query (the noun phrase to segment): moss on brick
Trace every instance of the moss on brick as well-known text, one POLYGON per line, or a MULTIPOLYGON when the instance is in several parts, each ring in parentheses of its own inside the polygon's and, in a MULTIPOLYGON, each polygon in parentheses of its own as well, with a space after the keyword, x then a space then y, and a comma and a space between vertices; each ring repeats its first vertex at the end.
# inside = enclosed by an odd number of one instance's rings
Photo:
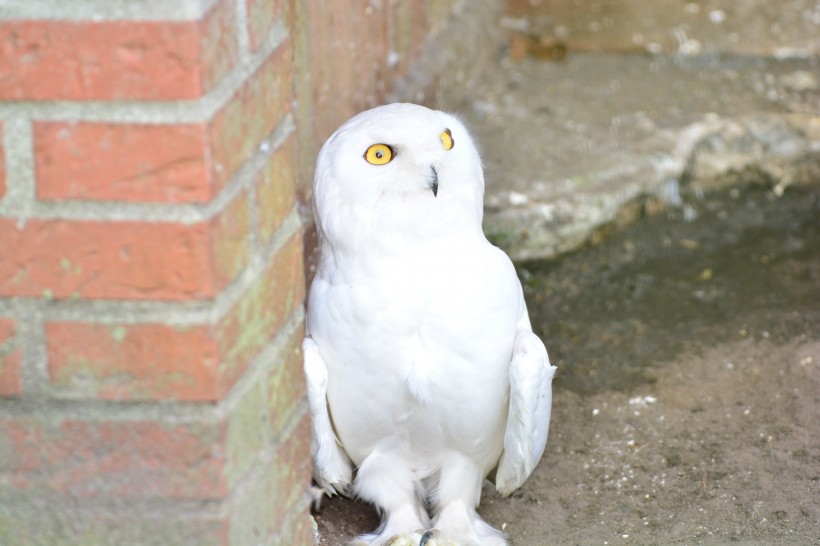
POLYGON ((270 429, 272 434, 277 437, 281 434, 293 412, 294 408, 305 397, 305 381, 303 371, 303 355, 301 349, 301 342, 303 335, 303 329, 299 328, 289 345, 285 349, 278 364, 267 377, 265 386, 267 395, 270 429))
POLYGON ((122 544, 146 546, 225 546, 227 542, 224 521, 218 516, 205 513, 195 514, 166 510, 163 518, 135 513, 134 507, 116 506, 105 512, 78 510, 75 502, 61 499, 50 499, 45 504, 0 510, 0 543, 4 546, 28 546, 37 545, 60 546, 108 546, 122 544))
POLYGON ((266 270, 256 279, 217 327, 216 336, 222 358, 220 365, 220 372, 226 383, 231 384, 243 373, 249 363, 275 334, 304 298, 304 290, 301 233, 298 233, 285 243, 273 259, 266 270))
POLYGON ((259 453, 270 440, 267 411, 261 382, 256 382, 244 395, 228 419, 227 430, 227 456, 226 475, 230 483, 236 482, 253 464, 259 453))
POLYGON ((230 526, 230 536, 231 544, 243 545, 247 544, 268 543, 272 537, 279 535, 289 514, 303 514, 306 519, 308 505, 306 491, 310 478, 310 458, 305 456, 309 440, 309 424, 307 415, 303 414, 290 433, 263 462, 262 466, 256 468, 252 478, 244 483, 236 500, 236 507, 230 526))
POLYGON ((271 156, 267 164, 257 177, 256 196, 257 216, 259 220, 259 237, 261 245, 267 245, 295 204, 294 176, 293 161, 293 138, 288 138, 271 156))
POLYGON ((211 242, 213 267, 220 286, 225 286, 235 279, 248 263, 250 259, 251 233, 250 208, 248 191, 243 191, 231 202, 221 214, 211 221, 210 227, 212 243, 211 242))

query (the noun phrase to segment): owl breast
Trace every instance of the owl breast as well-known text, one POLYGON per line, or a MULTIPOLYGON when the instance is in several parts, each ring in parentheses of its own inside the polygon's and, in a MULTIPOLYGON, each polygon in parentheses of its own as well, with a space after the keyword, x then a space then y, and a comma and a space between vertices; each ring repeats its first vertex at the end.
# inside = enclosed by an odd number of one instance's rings
POLYGON ((320 271, 312 287, 309 320, 310 332, 321 348, 329 370, 328 399, 337 432, 355 462, 386 441, 422 446, 434 454, 442 444, 480 446, 488 460, 498 455, 506 413, 507 375, 519 312, 520 286, 508 257, 483 239, 469 233, 402 247, 401 252, 360 255, 331 271, 320 271))

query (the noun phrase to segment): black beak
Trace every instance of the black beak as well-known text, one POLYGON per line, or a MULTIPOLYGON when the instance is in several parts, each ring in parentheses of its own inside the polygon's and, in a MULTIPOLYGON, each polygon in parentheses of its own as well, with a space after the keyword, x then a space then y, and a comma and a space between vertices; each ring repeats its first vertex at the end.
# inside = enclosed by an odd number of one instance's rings
POLYGON ((435 167, 431 166, 432 176, 429 182, 429 186, 433 193, 434 197, 437 197, 438 187, 438 176, 435 167))

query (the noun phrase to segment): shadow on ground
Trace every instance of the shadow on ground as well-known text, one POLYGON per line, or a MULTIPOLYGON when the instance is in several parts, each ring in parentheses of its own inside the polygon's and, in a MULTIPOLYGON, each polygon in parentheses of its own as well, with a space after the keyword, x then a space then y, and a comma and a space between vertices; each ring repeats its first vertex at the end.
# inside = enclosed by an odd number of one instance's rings
POLYGON ((783 342, 801 334, 820 340, 820 242, 818 190, 813 188, 791 188, 778 198, 768 187, 725 190, 696 199, 680 208, 662 210, 611 236, 602 244, 592 246, 554 261, 532 262, 519 265, 534 327, 550 343, 552 360, 562 369, 562 386, 585 395, 607 388, 627 390, 636 385, 656 382, 654 366, 693 349, 748 337, 783 342))

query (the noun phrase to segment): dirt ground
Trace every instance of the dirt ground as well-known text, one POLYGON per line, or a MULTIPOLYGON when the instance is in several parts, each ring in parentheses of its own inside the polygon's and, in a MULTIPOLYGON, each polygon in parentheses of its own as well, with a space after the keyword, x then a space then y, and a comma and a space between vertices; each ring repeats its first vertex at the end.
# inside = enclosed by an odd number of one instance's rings
POLYGON ((555 399, 551 448, 530 481, 508 501, 490 493, 484 499, 485 514, 495 525, 505 526, 514 545, 578 544, 814 544, 820 534, 818 492, 818 410, 820 342, 796 339, 784 344, 747 338, 682 355, 659 372, 656 383, 637 388, 628 393, 610 391, 586 397, 561 389, 555 399))
MULTIPOLYGON (((764 185, 691 198, 682 209, 656 211, 649 202, 644 217, 633 225, 600 238, 600 242, 553 262, 519 264, 535 329, 543 336, 560 373, 556 379, 550 438, 542 462, 522 488, 503 500, 487 482, 479 511, 492 524, 505 530, 511 545, 606 544, 820 544, 820 302, 820 188, 789 188, 780 196, 764 185)), ((367 505, 347 499, 332 499, 315 514, 323 545, 340 545, 377 525, 377 516, 367 505)))

